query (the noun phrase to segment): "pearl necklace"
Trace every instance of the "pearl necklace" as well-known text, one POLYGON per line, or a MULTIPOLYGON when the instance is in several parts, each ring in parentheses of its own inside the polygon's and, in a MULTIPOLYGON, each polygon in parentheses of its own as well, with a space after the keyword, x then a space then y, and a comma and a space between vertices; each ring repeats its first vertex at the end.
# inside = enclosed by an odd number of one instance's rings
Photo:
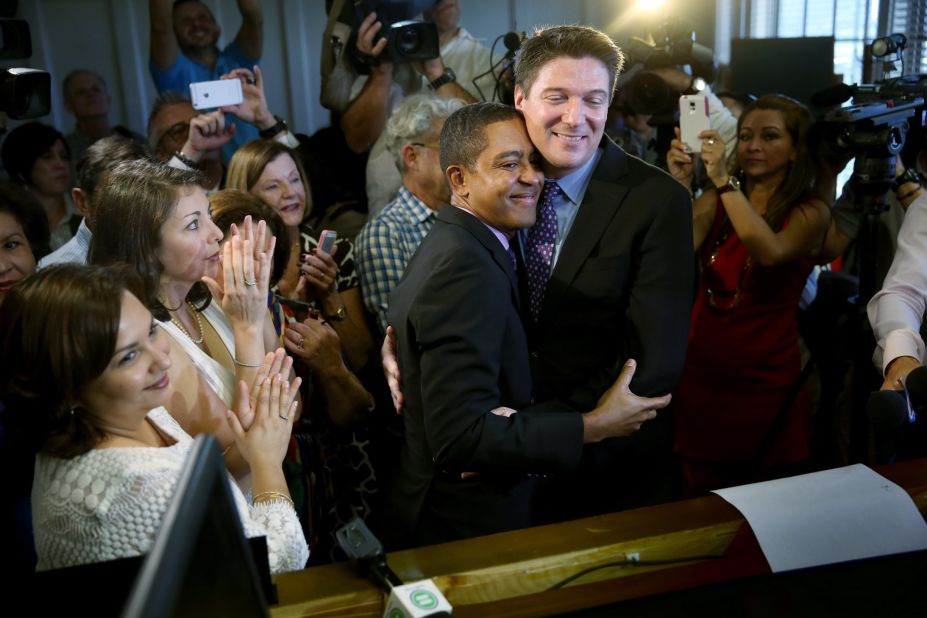
POLYGON ((194 344, 199 345, 203 343, 204 339, 204 331, 200 314, 190 302, 186 302, 196 320, 199 333, 199 337, 196 339, 193 338, 180 321, 173 316, 169 314, 171 323, 178 327, 184 335, 188 337, 194 344))

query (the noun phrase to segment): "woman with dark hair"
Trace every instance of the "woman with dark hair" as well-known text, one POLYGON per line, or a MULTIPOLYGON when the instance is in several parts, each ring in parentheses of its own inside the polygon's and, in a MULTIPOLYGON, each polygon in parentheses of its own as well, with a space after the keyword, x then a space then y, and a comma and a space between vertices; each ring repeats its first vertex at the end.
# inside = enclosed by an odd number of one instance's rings
MULTIPOLYGON (((43 270, 15 288, 0 308, 0 339, 5 353, 0 357, 0 394, 38 451, 33 488, 33 514, 39 570, 145 554, 155 538, 193 440, 165 410, 174 394, 170 376, 170 341, 139 298, 145 287, 129 269, 60 265, 43 270)), ((280 469, 295 414, 295 394, 299 384, 280 374, 283 352, 264 357, 259 381, 250 389, 240 381, 237 408, 225 416, 241 455, 251 464, 254 497, 249 505, 234 483, 230 484, 246 536, 266 535, 272 572, 301 569, 309 554, 280 469)))
MULTIPOLYGON (((226 245, 219 246, 223 235, 211 220, 209 204, 196 173, 178 170, 147 159, 122 163, 108 174, 96 192, 90 260, 94 264, 127 263, 142 275, 146 287, 144 301, 174 341, 171 376, 177 395, 168 407, 172 415, 191 436, 204 432, 215 433, 223 448, 231 447, 234 437, 224 419, 226 410, 235 406, 237 381, 252 382, 263 355, 280 347, 266 309, 273 238, 265 241, 265 224, 251 225, 250 220, 226 245), (222 271, 223 286, 217 283, 221 260, 226 266, 222 271)), ((227 463, 239 474, 245 471, 233 449, 227 463)))
POLYGON ((76 232, 82 218, 74 209, 70 194, 72 183, 70 169, 71 154, 63 135, 52 127, 36 122, 28 122, 13 129, 4 140, 0 154, 4 167, 15 182, 28 189, 45 210, 51 232, 51 250, 56 249, 67 242, 76 232))
MULTIPOLYGON (((693 311, 686 362, 680 385, 674 395, 677 451, 682 455, 684 486, 690 495, 709 489, 792 473, 809 456, 810 406, 804 392, 797 389, 800 370, 797 313, 800 296, 830 221, 829 208, 813 193, 817 173, 809 148, 809 131, 814 121, 806 107, 787 97, 769 94, 748 105, 739 119, 735 162, 738 173, 729 173, 724 156, 725 147, 716 130, 703 131, 700 155, 713 186, 695 201, 693 209, 694 239, 702 269, 699 293, 693 311)), ((677 138, 667 156, 673 176, 691 175, 692 161, 677 138)))
MULTIPOLYGON (((9 413, 0 397, 0 469, 6 471, 5 491, 0 502, 0 530, 16 532, 0 535, 0 554, 13 578, 25 578, 34 568, 35 556, 32 540, 31 513, 29 497, 32 482, 33 454, 25 445, 20 431, 9 420, 9 413)), ((47 252, 49 235, 47 219, 40 206, 36 204, 20 189, 8 183, 0 183, 0 306, 16 284, 36 271, 37 259, 47 252)))
POLYGON ((0 183, 0 304, 13 285, 36 270, 37 260, 48 252, 49 234, 48 223, 40 207, 19 189, 6 183, 0 183))
POLYGON ((347 362, 354 371, 359 371, 366 365, 373 343, 366 320, 358 279, 354 266, 353 244, 348 239, 338 238, 330 255, 319 247, 319 232, 311 226, 312 201, 306 174, 292 150, 278 142, 257 139, 239 148, 229 163, 226 187, 254 194, 275 209, 283 220, 287 230, 286 240, 291 248, 290 259, 277 286, 284 297, 308 303, 325 317, 340 337, 347 362))

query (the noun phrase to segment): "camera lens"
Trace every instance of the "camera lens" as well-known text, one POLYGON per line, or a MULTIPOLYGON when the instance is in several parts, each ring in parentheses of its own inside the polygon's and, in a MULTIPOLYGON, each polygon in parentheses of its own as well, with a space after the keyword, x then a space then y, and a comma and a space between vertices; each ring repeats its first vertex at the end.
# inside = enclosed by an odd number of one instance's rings
POLYGON ((401 29, 396 36, 396 48, 402 53, 407 55, 417 52, 421 46, 421 38, 414 26, 408 26, 401 29))

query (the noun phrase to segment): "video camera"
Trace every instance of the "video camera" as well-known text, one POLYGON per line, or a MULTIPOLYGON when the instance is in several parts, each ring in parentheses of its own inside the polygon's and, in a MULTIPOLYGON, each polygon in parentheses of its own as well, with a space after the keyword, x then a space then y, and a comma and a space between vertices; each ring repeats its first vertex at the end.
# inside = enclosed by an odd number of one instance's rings
MULTIPOLYGON (((0 109, 13 119, 26 119, 39 117, 48 114, 50 110, 51 77, 47 72, 29 68, 0 68, 0 109)), ((17 0, 2 0, 0 4, 0 21, 0 60, 14 60, 30 58, 32 54, 31 35, 27 21, 16 19, 7 19, 16 16, 18 5, 17 0)))
POLYGON ((674 114, 681 92, 675 92, 659 77, 647 70, 659 68, 689 65, 693 76, 712 82, 716 75, 713 54, 713 50, 696 42, 694 31, 686 28, 678 21, 669 20, 645 38, 632 37, 624 47, 628 67, 619 81, 619 86, 624 92, 624 101, 631 112, 659 116, 674 114))
MULTIPOLYGON (((386 37, 387 45, 381 57, 395 64, 423 61, 435 58, 441 55, 437 29, 434 23, 413 20, 414 17, 422 13, 434 4, 434 0, 413 0, 401 1, 379 0, 354 0, 354 33, 348 47, 357 50, 354 44, 358 26, 364 18, 372 12, 376 12, 378 20, 385 24, 376 41, 386 37)), ((370 58, 356 58, 362 66, 371 64, 370 58)))
POLYGON ((904 148, 909 132, 913 132, 914 142, 919 146, 923 144, 927 115, 925 104, 927 97, 927 75, 909 75, 881 80, 872 84, 850 85, 840 84, 816 93, 812 98, 812 105, 828 109, 816 126, 817 137, 837 153, 855 156, 853 179, 861 208, 879 212, 887 208, 884 198, 895 176, 897 158, 904 148), (853 104, 843 107, 833 107, 851 98, 853 104))

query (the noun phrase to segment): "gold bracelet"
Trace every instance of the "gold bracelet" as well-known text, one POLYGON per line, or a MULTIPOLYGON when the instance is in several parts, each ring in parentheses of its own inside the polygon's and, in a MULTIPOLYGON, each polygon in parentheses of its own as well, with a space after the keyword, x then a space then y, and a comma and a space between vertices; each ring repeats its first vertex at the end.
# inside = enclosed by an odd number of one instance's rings
POLYGON ((252 501, 253 504, 257 504, 261 502, 272 502, 283 501, 288 503, 295 511, 295 504, 289 496, 283 493, 274 491, 265 491, 253 496, 252 501))
POLYGON ((260 368, 262 364, 255 364, 245 363, 240 361, 236 358, 232 358, 235 365, 247 368, 260 368))

